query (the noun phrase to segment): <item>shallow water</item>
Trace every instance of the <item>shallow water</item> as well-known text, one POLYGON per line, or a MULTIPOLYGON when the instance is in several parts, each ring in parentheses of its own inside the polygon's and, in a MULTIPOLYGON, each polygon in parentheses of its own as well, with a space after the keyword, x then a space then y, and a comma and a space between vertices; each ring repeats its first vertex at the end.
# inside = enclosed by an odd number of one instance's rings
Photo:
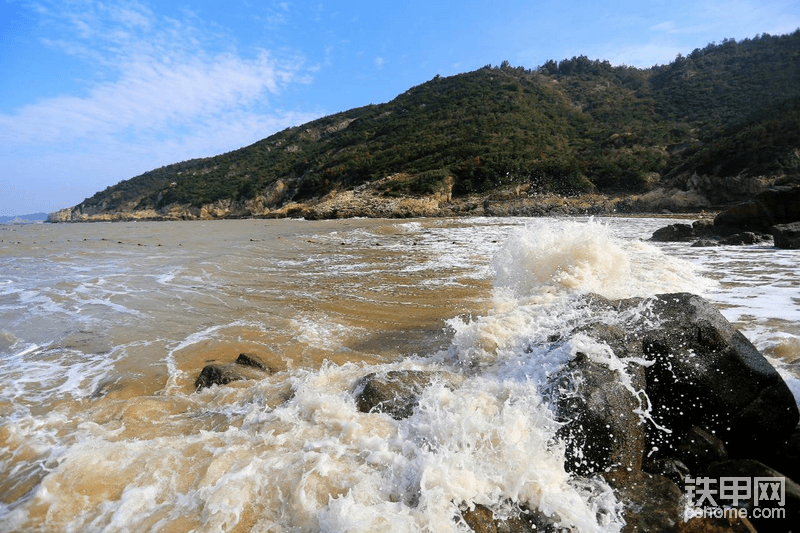
POLYGON ((553 350, 545 340, 590 318, 572 304, 578 295, 593 292, 614 298, 678 291, 700 292, 716 303, 779 368, 798 397, 800 314, 796 252, 760 247, 693 248, 676 244, 654 246, 640 241, 670 221, 654 219, 497 219, 296 221, 261 220, 0 226, 0 472, 0 522, 5 530, 209 531, 457 531, 458 502, 487 504, 500 514, 516 501, 558 515, 588 532, 620 529, 619 506, 603 482, 570 478, 563 470, 563 449, 553 440, 555 425, 542 391, 544 381, 578 350, 607 357, 602 347, 581 345, 579 339, 553 350), (358 413, 352 394, 359 379, 368 372, 405 369, 456 369, 466 377, 457 391, 438 385, 427 390, 413 416, 400 422, 380 413, 358 413), (267 377, 194 392, 194 380, 207 362, 232 362, 241 351, 257 354, 277 371, 267 377))

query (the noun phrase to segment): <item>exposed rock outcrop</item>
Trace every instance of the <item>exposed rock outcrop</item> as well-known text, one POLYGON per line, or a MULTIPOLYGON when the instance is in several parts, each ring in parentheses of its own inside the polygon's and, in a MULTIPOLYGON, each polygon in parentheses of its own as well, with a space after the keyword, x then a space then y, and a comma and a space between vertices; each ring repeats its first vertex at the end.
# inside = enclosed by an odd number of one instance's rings
POLYGON ((555 380, 554 387, 564 394, 557 405, 557 417, 564 424, 556 433, 567 444, 565 468, 570 472, 585 476, 612 468, 641 470, 644 452, 645 430, 637 413, 641 407, 642 399, 637 396, 635 391, 644 389, 645 369, 639 365, 630 365, 629 372, 633 379, 631 385, 619 379, 618 372, 590 359, 584 354, 579 354, 555 380))
POLYGON ((677 445, 677 440, 693 426, 699 426, 718 436, 734 456, 756 458, 779 442, 784 442, 795 428, 800 417, 794 397, 779 374, 740 331, 736 330, 707 300, 695 295, 681 293, 659 296, 652 300, 652 313, 660 319, 660 327, 642 334, 642 345, 646 358, 654 363, 646 368, 647 392, 653 406, 653 417, 660 424, 670 429, 672 434, 654 433, 651 442, 659 444, 660 453, 666 453, 677 445))
POLYGON ((769 233, 771 226, 796 222, 800 219, 800 185, 793 186, 781 186, 765 190, 754 200, 735 205, 719 213, 713 223, 719 234, 724 235, 749 231, 764 233, 769 233))
POLYGON ((787 224, 780 224, 772 226, 771 230, 774 240, 775 247, 783 249, 800 249, 800 221, 787 224))
POLYGON ((673 224, 655 231, 650 240, 664 242, 689 242, 696 241, 696 246, 761 244, 775 237, 775 246, 781 248, 793 248, 800 247, 800 226, 792 226, 793 223, 800 222, 800 185, 785 185, 764 190, 753 200, 735 205, 719 213, 715 218, 712 225, 699 221, 691 225, 685 224, 673 224))
MULTIPOLYGON (((624 505, 625 531, 752 531, 752 524, 738 517, 722 522, 708 517, 684 521, 684 483, 693 476, 733 475, 721 465, 762 462, 776 468, 799 452, 793 442, 800 416, 795 398, 782 378, 754 346, 703 298, 685 293, 613 301, 597 296, 586 296, 584 305, 597 312, 617 311, 623 322, 616 325, 597 323, 575 329, 571 335, 584 335, 606 345, 623 365, 593 358, 580 352, 559 372, 552 376, 546 393, 562 426, 556 437, 566 445, 565 468, 579 478, 602 475, 624 505), (628 311, 647 308, 647 317, 628 311)), ((412 416, 420 393, 435 380, 444 379, 451 388, 460 386, 456 374, 426 371, 405 371, 366 375, 354 390, 359 409, 364 412, 384 412, 397 419, 412 416)), ((507 520, 498 520, 487 506, 461 504, 461 517, 474 531, 569 531, 569 524, 560 524, 558 517, 547 517, 530 508, 507 520)), ((765 477, 775 472, 764 466, 765 477)), ((797 487, 791 479, 786 478, 787 486, 797 487)))
POLYGON ((235 381, 251 379, 259 379, 277 370, 267 363, 257 355, 245 353, 241 353, 238 357, 235 363, 212 363, 205 366, 195 381, 195 390, 199 391, 205 388, 216 385, 220 386, 229 384, 235 381))

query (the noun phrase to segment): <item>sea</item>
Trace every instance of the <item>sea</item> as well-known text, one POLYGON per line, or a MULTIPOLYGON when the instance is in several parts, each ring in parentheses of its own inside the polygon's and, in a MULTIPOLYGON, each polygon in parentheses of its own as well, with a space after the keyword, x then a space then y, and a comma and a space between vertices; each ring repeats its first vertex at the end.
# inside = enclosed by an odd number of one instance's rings
POLYGON ((558 426, 546 390, 547 380, 579 351, 601 350, 607 359, 616 357, 608 347, 576 339, 555 345, 549 341, 585 322, 601 320, 576 304, 590 292, 610 298, 646 297, 667 292, 691 292, 705 296, 761 350, 800 398, 800 253, 765 245, 695 248, 686 243, 647 243, 653 230, 676 221, 668 218, 481 218, 302 220, 244 220, 0 225, 0 532, 73 531, 441 532, 470 530, 459 517, 462 509, 483 504, 501 518, 526 505, 582 532, 619 531, 624 523, 621 504, 601 478, 579 478, 564 471, 564 446, 555 437, 558 426), (399 421, 381 412, 360 413, 354 396, 364 375, 394 370, 445 370, 464 377, 458 388, 435 382, 422 393, 412 415, 399 421), (197 391, 194 383, 205 364, 232 364, 241 352, 258 355, 274 371, 197 391))

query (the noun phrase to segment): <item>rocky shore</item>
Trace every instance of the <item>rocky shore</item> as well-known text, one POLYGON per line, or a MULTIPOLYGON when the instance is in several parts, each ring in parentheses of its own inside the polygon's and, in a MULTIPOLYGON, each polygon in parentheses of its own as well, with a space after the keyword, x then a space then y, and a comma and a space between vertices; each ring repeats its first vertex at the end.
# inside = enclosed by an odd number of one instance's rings
POLYGON ((722 211, 712 220, 698 220, 691 224, 678 223, 656 230, 650 240, 664 242, 694 242, 693 246, 741 245, 774 242, 774 247, 788 249, 800 249, 800 185, 786 185, 767 189, 749 201, 736 204, 722 211))
POLYGON ((48 222, 126 221, 137 220, 206 220, 232 218, 285 218, 330 219, 360 217, 387 218, 470 216, 567 216, 590 215, 694 213, 713 211, 743 198, 750 198, 767 190, 776 183, 775 179, 742 177, 722 179, 692 175, 642 194, 581 194, 573 196, 534 192, 527 184, 480 194, 453 196, 453 178, 445 179, 437 192, 423 196, 386 194, 387 184, 401 183, 411 177, 403 174, 397 174, 350 190, 335 190, 320 198, 312 198, 301 202, 293 201, 292 185, 280 179, 260 195, 244 201, 223 200, 198 207, 189 205, 169 205, 159 209, 141 209, 135 206, 125 206, 115 209, 104 206, 89 208, 80 205, 51 213, 48 222))
MULTIPOLYGON (((561 371, 550 377, 544 394, 561 426, 552 445, 564 447, 564 468, 577 478, 603 478, 613 489, 624 506, 625 532, 787 531, 800 522, 800 486, 792 480, 800 478, 800 413, 793 395, 779 374, 748 340, 705 299, 685 292, 613 301, 594 295, 585 296, 580 304, 599 316, 614 313, 621 319, 614 325, 600 322, 576 328, 567 338, 548 339, 555 347, 579 335, 608 346, 616 358, 578 353, 561 371), (783 484, 781 502, 753 490, 726 493, 718 489, 733 478, 750 483, 767 478, 783 484), (715 504, 741 510, 722 517, 687 515, 709 482, 714 486, 715 504), (766 507, 776 512, 777 518, 753 518, 766 507), (647 309, 646 317, 630 310, 647 309)), ((397 420, 413 416, 419 394, 435 381, 457 390, 467 373, 481 370, 465 368, 461 371, 395 371, 367 374, 354 385, 353 394, 358 409, 365 413, 382 413, 397 420)), ((454 502, 461 510, 461 520, 475 532, 577 531, 556 515, 515 502, 520 510, 517 516, 498 518, 489 507, 469 502, 454 502)), ((255 356, 242 354, 236 364, 204 368, 196 383, 198 389, 237 380, 267 375, 271 369, 255 356)))

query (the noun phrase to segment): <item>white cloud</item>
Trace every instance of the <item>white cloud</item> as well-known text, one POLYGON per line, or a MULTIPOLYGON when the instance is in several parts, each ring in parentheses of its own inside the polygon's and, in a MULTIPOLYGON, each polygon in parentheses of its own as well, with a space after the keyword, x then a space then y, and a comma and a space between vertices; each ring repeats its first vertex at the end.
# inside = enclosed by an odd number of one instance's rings
POLYGON ((39 181, 44 189, 48 180, 58 179, 61 190, 71 178, 90 188, 73 199, 59 201, 76 203, 97 190, 157 166, 195 157, 209 156, 246 145, 282 129, 316 118, 319 114, 287 111, 275 107, 272 100, 293 85, 310 82, 311 71, 302 57, 256 49, 243 54, 230 44, 235 40, 194 22, 159 17, 143 4, 121 0, 104 1, 78 0, 62 3, 42 1, 37 9, 45 24, 54 29, 46 44, 86 62, 86 92, 42 99, 0 116, 0 164, 15 176, 28 182, 24 189, 39 181), (51 166, 43 172, 42 161, 47 161, 51 166))
POLYGON ((379 56, 375 58, 375 65, 376 65, 378 69, 383 69, 383 68, 385 64, 385 60, 383 57, 379 56))
POLYGON ((98 84, 85 96, 63 96, 47 99, 23 108, 15 115, 0 115, 0 141, 8 143, 55 142, 99 135, 111 135, 128 130, 145 131, 163 128, 204 117, 212 117, 224 112, 264 103, 270 93, 277 93, 281 86, 296 80, 298 68, 288 65, 283 65, 270 57, 269 53, 262 51, 256 58, 248 60, 229 54, 224 54, 203 58, 182 58, 177 61, 168 61, 150 56, 129 58, 124 65, 124 71, 118 79, 98 84))
POLYGON ((302 57, 276 57, 266 49, 254 50, 246 58, 226 44, 221 47, 208 32, 181 21, 157 17, 143 4, 122 0, 107 2, 78 0, 64 4, 71 8, 58 11, 56 2, 42 7, 48 19, 72 28, 72 38, 49 39, 48 44, 84 60, 101 73, 84 95, 64 95, 39 101, 25 106, 13 113, 0 115, 0 142, 12 143, 54 142, 107 135, 165 130, 198 120, 204 121, 236 110, 270 114, 269 98, 292 84, 309 82, 310 78, 302 57))

